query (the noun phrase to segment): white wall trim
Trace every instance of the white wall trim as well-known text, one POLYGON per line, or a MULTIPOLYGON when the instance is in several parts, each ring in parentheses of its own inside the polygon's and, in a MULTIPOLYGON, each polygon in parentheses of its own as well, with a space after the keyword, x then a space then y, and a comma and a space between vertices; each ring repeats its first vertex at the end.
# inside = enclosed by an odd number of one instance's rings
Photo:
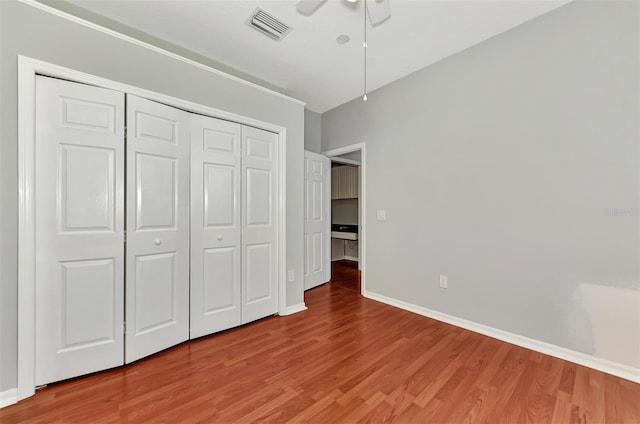
POLYGON ((308 309, 305 304, 306 303, 302 302, 295 305, 287 306, 285 312, 279 315, 284 315, 282 316, 294 314, 308 309))
POLYGON ((304 106, 307 103, 278 92, 248 81, 233 75, 177 54, 156 46, 118 32, 89 21, 34 0, 17 0, 23 3, 51 14, 122 40, 146 49, 185 63, 198 68, 215 74, 236 82, 275 96, 285 99, 304 106))
POLYGON ((0 408, 4 408, 4 407, 17 403, 18 399, 18 395, 17 397, 18 392, 17 388, 13 388, 15 389, 11 389, 1 392, 0 393, 0 408))
POLYGON ((23 56, 18 56, 18 187, 19 194, 18 253, 18 379, 17 396, 19 401, 35 394, 35 216, 33 204, 35 174, 35 84, 37 74, 46 75, 86 84, 98 86, 142 97, 188 111, 223 119, 266 130, 278 134, 279 146, 279 202, 278 235, 279 252, 278 295, 278 312, 286 311, 286 132, 287 128, 235 114, 88 74, 23 56))
POLYGON ((331 200, 332 182, 331 162, 326 156, 323 160, 326 174, 324 199, 325 201, 325 232, 329 237, 325 239, 325 282, 329 282, 331 279, 332 270, 331 265, 332 249, 332 245, 330 237, 331 236, 332 218, 332 204, 331 200))
POLYGON ((481 334, 506 342, 581 365, 616 376, 621 378, 640 383, 640 369, 565 348, 505 331, 456 317, 372 292, 363 290, 363 296, 395 307, 481 334))
POLYGON ((18 188, 19 195, 18 232, 18 347, 17 374, 17 394, 18 400, 31 396, 35 393, 35 214, 34 210, 35 156, 35 77, 37 65, 19 56, 18 61, 18 188))
MULTIPOLYGON (((361 272, 361 292, 365 294, 366 288, 366 217, 367 209, 366 196, 367 192, 366 187, 366 143, 362 142, 354 144, 330 150, 321 153, 333 160, 333 157, 340 155, 357 151, 361 151, 360 166, 360 191, 358 199, 359 221, 359 251, 358 268, 361 272)), ((330 243, 329 239, 326 243, 330 243)))
POLYGON ((281 313, 286 310, 287 296, 286 297, 287 281, 287 256, 286 233, 287 216, 286 211, 287 207, 286 196, 287 189, 286 184, 286 128, 282 127, 279 131, 278 143, 278 168, 279 174, 278 178, 279 196, 278 232, 279 241, 278 246, 279 261, 278 268, 278 312, 281 313))

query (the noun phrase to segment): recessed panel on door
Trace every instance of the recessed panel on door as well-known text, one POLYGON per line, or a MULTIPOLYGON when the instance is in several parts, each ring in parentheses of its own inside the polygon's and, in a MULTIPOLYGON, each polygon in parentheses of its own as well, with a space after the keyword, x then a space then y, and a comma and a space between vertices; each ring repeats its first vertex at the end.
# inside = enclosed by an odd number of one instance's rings
POLYGON ((66 350, 88 348, 102 344, 116 342, 116 329, 120 324, 121 317, 116 318, 116 311, 120 309, 115 306, 116 294, 115 258, 106 259, 60 262, 62 311, 62 319, 60 347, 62 351, 66 350))
POLYGON ((101 103, 79 98, 59 96, 59 110, 61 127, 74 128, 87 131, 106 132, 114 134, 120 131, 120 127, 116 130, 117 114, 122 112, 116 105, 101 103))
POLYGON ((271 170, 247 168, 245 173, 246 185, 246 226, 268 226, 271 224, 272 188, 271 170))
MULTIPOLYGON (((244 157, 257 159, 267 161, 273 160, 272 152, 275 144, 273 140, 270 139, 258 138, 250 136, 247 136, 245 140, 245 149, 246 153, 244 157)), ((249 131, 255 130, 252 127, 249 131)))
POLYGON ((309 244, 311 239, 311 235, 309 234, 304 234, 303 238, 304 248, 305 249, 303 261, 304 261, 303 265, 303 269, 304 277, 306 278, 309 273, 310 263, 310 255, 309 244))
POLYGON ((146 140, 160 142, 164 142, 174 144, 178 144, 178 127, 179 123, 173 119, 144 112, 138 110, 135 114, 135 119, 134 121, 136 138, 140 140, 146 140))
MULTIPOLYGON (((202 128, 202 140, 203 144, 202 149, 205 152, 210 152, 214 153, 216 152, 233 153, 238 154, 237 150, 238 144, 238 134, 236 130, 238 124, 228 123, 232 125, 228 130, 222 128, 218 129, 214 128, 202 128)), ((205 117, 203 118, 206 120, 209 118, 205 117)))
POLYGON ((176 158, 165 157, 157 155, 142 153, 137 153, 136 158, 136 190, 137 226, 138 230, 166 228, 175 228, 176 224, 175 220, 177 209, 177 187, 176 158))
POLYGON ((236 225, 235 220, 236 203, 239 189, 236 184, 236 175, 237 170, 234 165, 204 163, 204 208, 205 226, 210 228, 224 226, 231 226, 236 225))
POLYGON ((265 244, 246 245, 246 262, 245 266, 246 278, 246 303, 251 304, 269 298, 273 295, 272 290, 271 272, 272 256, 272 247, 270 243, 265 244))
POLYGON ((240 286, 234 283, 240 280, 236 274, 238 268, 236 263, 238 255, 235 247, 224 247, 222 248, 215 248, 205 249, 203 257, 204 265, 204 289, 202 294, 204 301, 203 315, 208 315, 220 311, 232 309, 238 306, 236 300, 240 286))
POLYGON ((324 220, 324 209, 325 211, 324 202, 324 184, 320 181, 314 181, 310 182, 312 189, 310 206, 311 210, 311 214, 310 219, 317 221, 321 221, 324 220))
POLYGON ((324 161, 322 160, 314 159, 310 159, 309 161, 311 166, 310 167, 309 171, 310 173, 315 175, 321 177, 325 175, 325 168, 324 161))
POLYGON ((60 216, 59 228, 61 232, 76 231, 115 231, 116 198, 115 149, 101 148, 67 144, 59 144, 59 162, 60 216))
POLYGON ((176 295, 175 252, 138 256, 136 262, 135 281, 127 281, 135 287, 135 298, 136 310, 134 327, 137 335, 165 326, 174 324, 176 320, 176 295))
POLYGON ((41 385, 121 365, 124 359, 123 309, 124 295, 124 94, 110 90, 39 76, 36 80, 35 177, 34 191, 35 241, 35 384, 41 385))
POLYGON ((324 248, 324 241, 325 233, 323 232, 312 233, 312 250, 311 248, 312 264, 311 271, 315 273, 322 271, 324 268, 324 260, 323 256, 324 248))

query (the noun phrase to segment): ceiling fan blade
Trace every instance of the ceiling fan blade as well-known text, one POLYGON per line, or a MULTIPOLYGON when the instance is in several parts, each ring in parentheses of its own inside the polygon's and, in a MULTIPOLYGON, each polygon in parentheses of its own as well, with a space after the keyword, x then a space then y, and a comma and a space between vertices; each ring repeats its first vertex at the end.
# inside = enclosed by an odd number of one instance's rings
POLYGON ((315 12, 315 10, 319 8, 326 0, 299 0, 296 6, 297 11, 305 16, 309 16, 315 12))
POLYGON ((373 26, 380 24, 390 18, 390 13, 389 0, 367 0, 367 9, 370 21, 373 26))

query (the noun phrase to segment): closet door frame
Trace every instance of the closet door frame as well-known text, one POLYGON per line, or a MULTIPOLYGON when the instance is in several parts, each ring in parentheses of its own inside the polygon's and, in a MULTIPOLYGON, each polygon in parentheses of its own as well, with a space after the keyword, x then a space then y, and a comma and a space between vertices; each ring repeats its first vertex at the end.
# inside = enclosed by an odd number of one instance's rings
POLYGON ((18 192, 18 330, 17 401, 35 395, 35 221, 34 198, 35 168, 35 97, 36 75, 42 75, 105 88, 131 94, 191 112, 231 121, 272 132, 278 134, 279 155, 278 238, 278 315, 286 315, 286 128, 254 119, 220 110, 181 99, 77 71, 46 62, 19 55, 18 60, 18 192))

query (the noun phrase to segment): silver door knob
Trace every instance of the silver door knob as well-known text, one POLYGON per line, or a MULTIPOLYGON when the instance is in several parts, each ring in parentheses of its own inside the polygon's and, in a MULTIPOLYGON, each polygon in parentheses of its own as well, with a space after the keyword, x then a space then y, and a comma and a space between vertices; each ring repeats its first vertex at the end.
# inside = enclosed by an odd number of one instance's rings
POLYGON ((217 238, 218 241, 222 241, 223 240, 223 236, 222 235, 218 235, 217 238))
POLYGON ((155 239, 154 242, 155 245, 161 245, 162 243, 161 239, 157 238, 159 239, 155 239))

